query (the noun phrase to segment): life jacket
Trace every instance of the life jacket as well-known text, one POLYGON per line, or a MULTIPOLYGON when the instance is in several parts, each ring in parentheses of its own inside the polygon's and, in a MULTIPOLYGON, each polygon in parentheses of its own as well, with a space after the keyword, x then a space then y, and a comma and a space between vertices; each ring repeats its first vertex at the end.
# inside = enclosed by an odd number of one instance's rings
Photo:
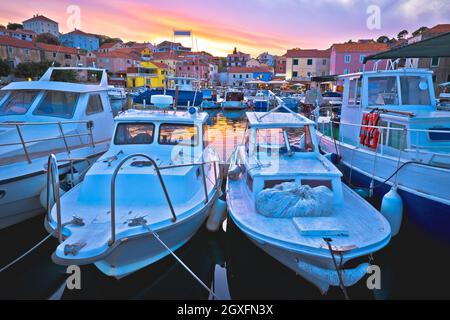
MULTIPOLYGON (((377 149, 380 133, 378 128, 369 128, 369 130, 365 140, 364 145, 368 147, 373 149, 377 149)), ((377 126, 379 120, 380 114, 379 112, 375 112, 370 114, 369 115, 369 126, 377 126)))
POLYGON ((371 117, 371 113, 364 113, 363 116, 362 120, 362 124, 360 132, 360 144, 364 146, 369 132, 369 128, 366 126, 370 124, 369 123, 371 117))

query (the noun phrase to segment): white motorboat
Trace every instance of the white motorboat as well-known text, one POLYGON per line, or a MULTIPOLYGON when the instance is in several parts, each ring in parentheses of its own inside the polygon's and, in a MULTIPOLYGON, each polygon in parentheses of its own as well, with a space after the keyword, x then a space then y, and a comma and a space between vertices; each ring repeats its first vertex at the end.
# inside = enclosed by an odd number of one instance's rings
MULTIPOLYGON (((344 97, 341 113, 340 122, 334 122, 328 117, 318 117, 319 138, 320 148, 326 153, 335 154, 339 167, 346 177, 347 182, 355 188, 363 188, 366 194, 381 199, 393 192, 399 195, 410 221, 427 234, 441 241, 450 243, 450 183, 450 111, 438 110, 434 92, 432 70, 402 68, 390 70, 378 70, 340 76, 344 84, 344 97)), ((397 233, 401 225, 397 225, 393 234, 397 233)))
POLYGON ((391 237, 391 229, 388 221, 374 208, 352 190, 341 182, 341 174, 328 159, 319 153, 318 143, 315 131, 315 123, 304 117, 290 112, 285 113, 275 112, 264 113, 247 111, 248 129, 245 135, 245 144, 238 146, 232 157, 227 184, 227 200, 229 215, 240 230, 259 247, 279 261, 314 284, 324 293, 332 286, 348 287, 354 284, 366 274, 369 265, 366 260, 355 267, 349 267, 346 263, 356 259, 353 264, 357 264, 360 257, 366 257, 387 245, 391 237))
POLYGON ((111 100, 121 100, 126 99, 127 94, 126 93, 125 89, 121 87, 117 87, 113 86, 109 85, 111 86, 108 86, 108 95, 111 100))
POLYGON ((446 83, 439 84, 439 87, 442 88, 442 92, 439 95, 439 104, 438 108, 441 110, 443 110, 450 111, 450 82, 446 82, 446 83))
MULTIPOLYGON (((58 265, 80 265, 94 263, 105 275, 120 278, 147 266, 168 255, 169 251, 160 241, 173 251, 184 245, 202 225, 221 192, 220 185, 219 157, 214 149, 207 144, 207 113, 199 113, 192 106, 188 112, 172 111, 128 110, 115 118, 116 125, 110 149, 92 166, 81 183, 60 198, 60 213, 56 204, 46 220, 47 229, 58 234, 61 241, 52 258, 58 265)), ((165 104, 171 96, 157 96, 158 103, 165 104)))
POLYGON ((235 89, 230 89, 225 92, 225 94, 223 100, 221 103, 222 109, 227 110, 240 110, 245 109, 246 106, 244 102, 244 94, 242 91, 235 89))
MULTIPOLYGON (((113 129, 113 116, 107 93, 107 75, 104 70, 91 68, 50 68, 39 81, 15 82, 3 87, 0 92, 0 229, 22 221, 44 211, 40 199, 45 198, 47 157, 54 153, 59 161, 58 165, 62 179, 68 172, 82 172, 97 158, 108 149, 113 129)), ((66 178, 74 180, 72 174, 66 178)), ((68 181, 72 185, 77 181, 68 181)))

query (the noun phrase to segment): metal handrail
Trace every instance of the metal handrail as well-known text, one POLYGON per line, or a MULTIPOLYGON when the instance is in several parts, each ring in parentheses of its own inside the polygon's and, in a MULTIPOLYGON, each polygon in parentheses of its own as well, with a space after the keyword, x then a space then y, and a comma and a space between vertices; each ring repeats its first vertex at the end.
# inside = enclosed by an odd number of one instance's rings
POLYGON ((63 140, 65 147, 67 153, 70 154, 71 151, 67 141, 68 138, 71 138, 85 136, 90 136, 91 143, 94 148, 95 144, 93 137, 92 128, 92 120, 73 121, 55 122, 4 122, 0 123, 0 126, 13 126, 16 128, 20 141, 21 142, 17 142, 0 144, 0 147, 3 147, 15 145, 22 145, 23 150, 28 163, 33 163, 27 148, 27 144, 31 143, 42 142, 59 139, 63 140), (24 140, 20 126, 32 126, 34 125, 57 125, 60 132, 62 136, 54 137, 49 137, 37 139, 29 140, 24 140), (85 133, 75 134, 65 134, 63 129, 63 125, 68 124, 82 124, 85 123, 89 132, 85 133))
POLYGON ((50 182, 53 190, 53 198, 57 207, 57 215, 56 217, 58 238, 59 242, 63 242, 62 233, 62 222, 61 213, 60 196, 59 189, 60 185, 59 180, 59 170, 57 164, 59 162, 70 162, 70 172, 73 180, 73 168, 74 162, 83 161, 87 161, 90 166, 91 162, 89 158, 72 158, 68 159, 56 160, 56 155, 52 154, 48 156, 47 167, 47 184, 46 188, 47 192, 46 202, 47 210, 46 219, 49 224, 51 220, 51 211, 52 207, 50 205, 50 182))
POLYGON ((215 182, 216 188, 218 184, 218 179, 216 169, 216 161, 212 161, 197 163, 181 164, 177 165, 163 166, 159 167, 156 162, 152 158, 145 154, 137 153, 138 154, 133 154, 123 158, 114 171, 111 182, 111 206, 110 210, 111 214, 111 238, 108 242, 109 247, 115 243, 115 220, 116 216, 115 203, 115 188, 116 178, 119 171, 124 164, 130 159, 136 157, 141 157, 145 158, 152 163, 152 165, 155 169, 169 207, 172 215, 172 222, 175 222, 177 219, 171 200, 164 182, 160 171, 170 169, 193 166, 201 166, 202 170, 203 182, 205 194, 205 203, 209 203, 208 191, 207 193, 206 177, 204 171, 204 165, 213 163, 214 167, 214 172, 215 182))
POLYGON ((47 207, 47 220, 50 224, 51 216, 51 211, 52 207, 50 205, 50 181, 51 181, 53 192, 53 197, 56 205, 57 215, 57 231, 58 239, 61 244, 62 240, 63 242, 62 235, 61 210, 59 188, 59 175, 56 157, 53 153, 48 157, 47 168, 47 197, 46 201, 47 207))

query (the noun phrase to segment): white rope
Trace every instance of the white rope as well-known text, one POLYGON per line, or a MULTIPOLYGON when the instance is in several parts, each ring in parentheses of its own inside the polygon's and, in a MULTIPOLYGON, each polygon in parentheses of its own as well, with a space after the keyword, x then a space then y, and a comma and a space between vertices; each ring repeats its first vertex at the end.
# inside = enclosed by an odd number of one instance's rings
POLYGON ((220 300, 221 300, 214 292, 214 291, 209 288, 189 267, 165 244, 159 237, 160 236, 147 225, 146 224, 142 224, 144 228, 145 228, 150 232, 153 234, 153 235, 160 243, 165 249, 169 251, 172 256, 194 277, 194 279, 198 281, 200 285, 206 289, 215 299, 220 300))
POLYGON ((0 269, 0 273, 6 270, 13 265, 21 260, 37 248, 47 240, 54 234, 56 230, 49 234, 40 241, 30 249, 23 254, 0 269))

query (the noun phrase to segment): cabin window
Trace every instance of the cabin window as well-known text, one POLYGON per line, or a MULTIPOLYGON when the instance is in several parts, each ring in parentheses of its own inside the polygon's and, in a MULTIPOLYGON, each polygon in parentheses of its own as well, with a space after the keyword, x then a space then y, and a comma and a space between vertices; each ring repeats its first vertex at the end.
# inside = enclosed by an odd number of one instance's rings
POLYGON ((22 91, 16 91, 12 92, 10 96, 4 101, 0 107, 0 116, 7 115, 20 115, 25 114, 33 103, 39 91, 24 90, 22 91))
POLYGON ((352 79, 354 80, 350 80, 349 87, 349 93, 348 104, 351 105, 359 105, 360 103, 360 95, 361 89, 360 91, 361 85, 361 81, 360 83, 359 79, 352 79))
POLYGON ((416 76, 401 76, 400 78, 402 105, 431 105, 431 100, 429 92, 428 80, 424 77, 416 76))
POLYGON ((439 67, 440 58, 438 57, 433 57, 431 60, 431 67, 439 67))
POLYGON ((311 187, 312 188, 320 186, 325 186, 331 190, 332 190, 332 184, 331 180, 324 180, 306 179, 302 179, 301 182, 302 185, 307 185, 311 187))
POLYGON ((197 127, 193 124, 171 123, 165 123, 160 125, 158 143, 164 145, 174 145, 189 146, 193 147, 198 145, 198 131, 197 127))
POLYGON ((407 128, 403 125, 395 123, 390 123, 389 128, 389 134, 388 146, 400 150, 406 149, 407 139, 404 129, 407 128))
POLYGON ((205 149, 209 144, 209 142, 208 127, 206 123, 204 123, 203 126, 203 145, 205 149))
POLYGON ((120 123, 117 127, 114 140, 114 145, 126 145, 145 144, 149 144, 153 143, 154 133, 154 124, 150 123, 120 123))
POLYGON ((294 128, 280 128, 258 129, 256 138, 257 140, 257 152, 266 152, 269 156, 273 153, 278 153, 280 154, 287 153, 287 144, 284 137, 285 135, 284 131, 285 131, 292 152, 313 152, 314 148, 311 137, 309 127, 305 126, 306 127, 294 128))
POLYGON ((100 94, 99 96, 97 93, 96 95, 92 95, 89 97, 88 104, 86 110, 86 114, 89 115, 90 115, 98 113, 103 112, 103 107, 100 94))
POLYGON ((399 101, 396 77, 394 76, 390 76, 386 77, 375 77, 369 78, 368 83, 368 98, 369 106, 399 105, 399 101))
POLYGON ((78 93, 67 92, 57 91, 46 91, 44 97, 38 106, 33 113, 35 115, 40 115, 54 117, 68 118, 72 118, 75 111, 79 95, 78 93))
POLYGON ((287 180, 266 180, 264 181, 264 185, 263 189, 267 189, 275 187, 277 185, 287 182, 295 182, 295 179, 289 179, 287 180))

